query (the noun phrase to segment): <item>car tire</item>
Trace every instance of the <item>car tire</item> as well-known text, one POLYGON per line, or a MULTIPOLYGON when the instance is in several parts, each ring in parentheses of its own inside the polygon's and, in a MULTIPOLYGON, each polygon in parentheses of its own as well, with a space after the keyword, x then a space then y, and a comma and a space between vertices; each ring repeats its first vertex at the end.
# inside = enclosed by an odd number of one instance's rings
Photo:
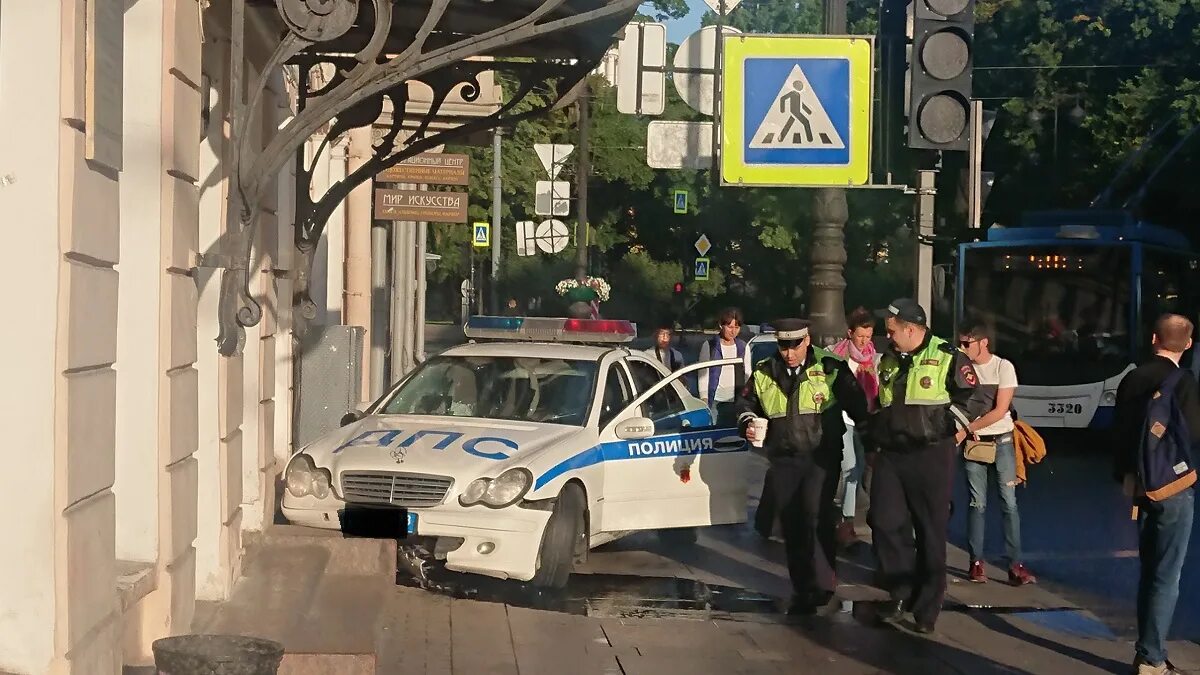
POLYGON ((698 528, 694 527, 687 527, 683 528, 675 528, 658 530, 658 534, 660 541, 670 546, 689 546, 693 545, 697 542, 698 534, 698 528))
POLYGON ((538 568, 530 583, 535 587, 556 589, 565 587, 573 569, 580 538, 586 536, 586 526, 584 521, 586 512, 586 500, 582 489, 577 484, 567 484, 556 502, 544 533, 538 557, 538 568))

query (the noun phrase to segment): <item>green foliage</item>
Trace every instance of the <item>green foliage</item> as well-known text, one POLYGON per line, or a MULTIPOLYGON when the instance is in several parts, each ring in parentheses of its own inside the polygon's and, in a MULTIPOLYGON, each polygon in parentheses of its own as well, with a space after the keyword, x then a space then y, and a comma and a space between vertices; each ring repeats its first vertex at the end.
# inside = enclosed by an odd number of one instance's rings
MULTIPOLYGON (((985 221, 1013 224, 1029 209, 1083 207, 1108 184, 1123 161, 1172 113, 1180 118, 1119 186, 1115 206, 1120 206, 1181 136, 1200 120, 1200 3, 1195 0, 978 0, 974 94, 1000 115, 985 151, 985 168, 997 172, 997 183, 986 206, 985 221)), ((601 308, 606 315, 627 317, 642 323, 680 317, 686 325, 707 324, 720 305, 739 304, 752 322, 799 311, 806 302, 812 249, 813 191, 715 187, 709 172, 653 170, 644 163, 647 119, 617 113, 614 92, 601 78, 592 77, 591 178, 589 182, 590 272, 608 278, 614 297, 601 308), (691 279, 695 242, 702 233, 712 241, 712 278, 701 283, 691 279), (688 190, 689 212, 673 214, 673 192, 688 190), (671 293, 675 282, 686 283, 685 314, 671 293)), ((562 110, 504 131, 501 292, 524 301, 540 297, 542 315, 566 311, 553 291, 554 283, 573 274, 574 246, 555 256, 515 257, 513 222, 543 219, 532 214, 534 183, 547 177, 532 149, 534 142, 577 143, 577 127, 570 110, 562 110)), ((911 233, 912 198, 895 191, 849 190, 846 242, 846 306, 877 306, 911 289, 914 244, 911 233)), ((816 33, 822 28, 821 0, 744 0, 728 17, 729 24, 747 33, 816 33)), ((1200 214, 1200 192, 1191 188, 1195 138, 1156 179, 1141 204, 1148 218, 1190 223, 1200 214)), ((430 247, 444 258, 430 280, 457 304, 457 286, 469 271, 468 226, 434 225, 430 247)), ((951 153, 939 177, 939 215, 945 217, 938 262, 948 262, 953 238, 965 236, 962 214, 951 209, 961 155, 951 153)), ((450 148, 472 156, 471 219, 491 220, 492 147, 450 148)), ((878 2, 849 3, 849 34, 872 34, 876 28, 878 2)), ((642 8, 655 21, 687 13, 685 0, 659 0, 642 8)), ((658 119, 701 120, 668 84, 666 113, 658 119)), ((574 183, 575 156, 559 176, 574 183)), ((571 217, 562 219, 573 229, 578 206, 573 199, 571 217)), ((486 271, 486 250, 475 262, 486 271)), ((702 22, 716 21, 711 11, 702 22)))
MULTIPOLYGON (((1014 223, 1025 209, 1085 207, 1114 177, 1121 163, 1173 113, 1181 115, 1173 130, 1165 133, 1119 186, 1115 207, 1120 207, 1188 129, 1200 120, 1200 70, 1195 54, 1200 31, 1200 3, 1176 0, 980 0, 977 9, 978 65, 1011 67, 1003 70, 976 69, 975 92, 999 110, 996 129, 986 148, 985 163, 997 171, 997 184, 987 205, 986 222, 1014 223)), ((1146 216, 1165 223, 1192 224, 1199 211, 1194 191, 1184 182, 1195 155, 1193 142, 1155 180, 1142 204, 1146 216)))

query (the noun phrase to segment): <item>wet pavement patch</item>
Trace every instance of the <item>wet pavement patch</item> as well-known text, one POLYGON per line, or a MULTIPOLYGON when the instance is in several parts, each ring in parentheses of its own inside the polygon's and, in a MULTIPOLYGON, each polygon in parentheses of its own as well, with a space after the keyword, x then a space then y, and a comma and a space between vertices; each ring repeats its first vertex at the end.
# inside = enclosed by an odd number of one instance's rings
MULTIPOLYGON (((1119 637, 1105 624, 1087 612, 1073 608, 1034 609, 1022 608, 1012 608, 1012 611, 1003 611, 1007 616, 1014 617, 1054 631, 1088 639, 1115 640, 1119 637)), ((988 610, 969 610, 967 611, 987 611, 994 614, 1001 613, 988 608, 988 610)))
POLYGON ((608 574, 572 574, 566 587, 561 590, 538 588, 527 583, 452 572, 438 565, 426 566, 423 579, 402 567, 397 576, 397 585, 418 588, 456 598, 501 603, 513 606, 585 616, 609 618, 673 618, 720 615, 753 614, 778 614, 781 608, 776 598, 741 588, 710 584, 690 579, 608 574))

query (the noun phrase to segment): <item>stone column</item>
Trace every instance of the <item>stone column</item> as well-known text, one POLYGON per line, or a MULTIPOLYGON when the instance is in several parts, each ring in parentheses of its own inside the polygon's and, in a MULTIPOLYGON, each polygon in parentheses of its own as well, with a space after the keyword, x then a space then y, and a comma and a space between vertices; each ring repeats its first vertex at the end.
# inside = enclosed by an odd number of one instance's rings
MULTIPOLYGON (((811 256, 812 272, 809 306, 809 317, 813 322, 814 341, 818 344, 827 345, 841 338, 845 331, 844 290, 846 286, 843 271, 847 257, 844 245, 844 227, 849 215, 845 188, 822 188, 815 191, 814 214, 814 242, 811 256)), ((826 34, 841 35, 847 31, 846 0, 824 0, 824 26, 826 34)))
MULTIPOLYGON (((370 367, 371 353, 368 347, 373 342, 371 308, 372 290, 371 269, 372 181, 367 181, 352 191, 347 200, 346 227, 344 324, 364 327, 364 349, 361 361, 363 369, 362 386, 359 396, 362 401, 370 401, 370 367)), ((349 160, 347 170, 348 175, 359 169, 371 159, 373 142, 371 127, 365 127, 350 131, 349 160)), ((331 261, 331 269, 337 262, 331 261)))
POLYGON ((816 190, 814 209, 814 237, 811 257, 812 269, 809 315, 814 324, 813 330, 817 344, 830 344, 844 335, 845 327, 844 291, 846 287, 843 271, 847 256, 844 244, 844 226, 848 218, 846 191, 842 188, 824 188, 816 190))

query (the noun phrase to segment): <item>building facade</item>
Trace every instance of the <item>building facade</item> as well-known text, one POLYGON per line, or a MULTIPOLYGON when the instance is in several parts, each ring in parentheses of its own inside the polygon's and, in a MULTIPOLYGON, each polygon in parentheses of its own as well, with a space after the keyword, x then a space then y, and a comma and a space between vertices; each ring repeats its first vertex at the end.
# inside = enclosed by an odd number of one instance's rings
MULTIPOLYGON (((6 495, 15 516, 0 526, 8 551, 0 563, 0 670, 16 673, 115 673, 125 664, 148 664, 153 639, 189 631, 196 601, 225 599, 238 576, 243 534, 273 521, 276 473, 289 453, 292 377, 290 323, 291 189, 287 174, 279 182, 278 197, 264 204, 251 286, 266 310, 263 321, 248 331, 244 353, 229 359, 216 354, 216 305, 229 185, 229 4, 192 0, 7 0, 0 4, 0 184, 0 210, 13 235, 12 256, 1 272, 8 288, 23 290, 13 310, 25 339, 12 330, 6 338, 14 366, 1 394, 6 425, 15 435, 0 453, 14 472, 6 495)), ((290 88, 281 71, 268 88, 269 103, 251 124, 251 151, 292 112, 290 88)), ((256 11, 246 26, 248 75, 266 61, 279 37, 256 11)))

